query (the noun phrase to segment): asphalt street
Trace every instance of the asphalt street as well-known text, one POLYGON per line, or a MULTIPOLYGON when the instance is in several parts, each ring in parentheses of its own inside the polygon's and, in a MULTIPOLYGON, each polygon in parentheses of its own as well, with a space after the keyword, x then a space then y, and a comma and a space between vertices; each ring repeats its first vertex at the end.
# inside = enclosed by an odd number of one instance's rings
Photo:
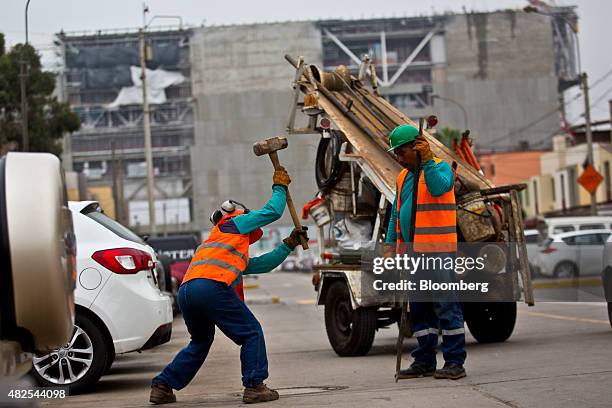
MULTIPOLYGON (((247 282, 247 297, 253 311, 262 323, 266 337, 271 374, 267 383, 281 393, 280 400, 262 405, 272 407, 317 407, 321 406, 346 407, 491 407, 612 407, 612 329, 609 325, 605 303, 540 303, 533 307, 521 305, 514 334, 507 342, 498 344, 478 344, 468 334, 467 345, 467 378, 456 381, 429 378, 394 381, 396 328, 381 330, 377 335, 371 352, 365 357, 343 358, 337 356, 330 347, 325 333, 323 307, 314 306, 315 293, 312 288, 309 274, 275 272, 247 282)), ((188 341, 188 334, 180 316, 175 319, 171 342, 151 350, 119 356, 108 375, 102 378, 92 393, 42 403, 50 407, 137 407, 148 406, 150 379, 159 372, 188 341)), ((218 332, 208 359, 192 383, 177 393, 178 402, 171 407, 223 407, 242 406, 239 355, 239 348, 218 332)), ((403 366, 410 365, 409 353, 416 345, 416 339, 406 339, 403 366)))

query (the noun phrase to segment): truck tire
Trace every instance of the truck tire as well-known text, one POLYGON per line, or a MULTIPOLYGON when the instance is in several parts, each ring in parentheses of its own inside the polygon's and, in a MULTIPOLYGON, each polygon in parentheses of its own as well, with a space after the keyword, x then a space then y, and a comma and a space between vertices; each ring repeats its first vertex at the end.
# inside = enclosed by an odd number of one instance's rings
POLYGON ((340 150, 342 143, 342 134, 338 131, 331 131, 330 138, 321 138, 318 145, 315 162, 315 177, 317 185, 320 191, 327 192, 333 188, 340 180, 347 167, 347 163, 340 161, 339 156, 340 150))
POLYGON ((97 382, 107 369, 109 350, 102 330, 97 323, 84 314, 76 313, 74 331, 68 344, 69 346, 58 349, 46 355, 36 355, 33 360, 34 364, 32 370, 33 376, 40 385, 46 387, 69 387, 69 394, 77 394, 88 390, 97 382))
POLYGON ((472 303, 463 303, 464 318, 473 337, 480 343, 484 343, 505 342, 511 335, 515 326, 517 311, 517 306, 515 302, 494 302, 472 303))
POLYGON ((362 356, 367 354, 371 348, 374 339, 376 328, 376 308, 358 308, 354 310, 352 307, 349 291, 346 283, 339 281, 331 284, 326 296, 325 303, 325 322, 327 335, 330 343, 335 352, 340 356, 362 356))

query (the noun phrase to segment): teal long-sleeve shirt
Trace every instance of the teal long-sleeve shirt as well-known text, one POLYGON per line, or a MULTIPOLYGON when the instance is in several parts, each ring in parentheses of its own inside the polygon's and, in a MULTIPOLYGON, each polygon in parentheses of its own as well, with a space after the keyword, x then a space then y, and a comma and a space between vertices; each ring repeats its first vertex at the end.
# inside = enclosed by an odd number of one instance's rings
MULTIPOLYGON (((237 229, 240 234, 247 234, 257 229, 272 223, 280 218, 283 214, 286 203, 286 194, 287 190, 284 186, 278 185, 274 185, 272 195, 266 204, 260 210, 252 210, 247 214, 240 215, 232 219, 237 229)), ((277 247, 269 252, 259 256, 250 258, 246 269, 242 274, 256 274, 269 272, 281 264, 293 249, 283 243, 277 247)))
MULTIPOLYGON (((385 242, 390 243, 395 243, 398 239, 396 229, 397 215, 397 194, 401 194, 401 207, 399 213, 401 235, 406 239, 409 235, 409 231, 411 220, 413 186, 414 172, 409 172, 405 178, 401 192, 397 192, 397 184, 396 187, 396 196, 393 205, 385 242)), ((436 197, 444 194, 453 188, 454 180, 454 174, 449 164, 443 161, 437 163, 433 160, 429 160, 423 164, 424 177, 427 189, 431 195, 436 197)))

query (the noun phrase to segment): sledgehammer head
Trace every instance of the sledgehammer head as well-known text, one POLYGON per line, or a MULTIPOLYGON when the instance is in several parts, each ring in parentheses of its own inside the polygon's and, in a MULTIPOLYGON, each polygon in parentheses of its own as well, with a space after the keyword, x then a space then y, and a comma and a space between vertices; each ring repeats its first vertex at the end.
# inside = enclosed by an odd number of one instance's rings
POLYGON ((259 156, 272 153, 277 151, 283 149, 287 148, 288 142, 286 137, 276 136, 278 137, 274 137, 259 141, 253 144, 253 150, 255 155, 259 156))

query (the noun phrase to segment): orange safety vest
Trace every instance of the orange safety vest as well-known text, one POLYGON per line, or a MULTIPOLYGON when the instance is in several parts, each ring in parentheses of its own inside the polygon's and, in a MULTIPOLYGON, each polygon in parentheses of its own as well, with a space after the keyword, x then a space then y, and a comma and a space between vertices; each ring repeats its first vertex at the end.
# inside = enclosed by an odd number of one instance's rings
MULTIPOLYGON (((456 217, 456 202, 453 188, 441 196, 435 197, 430 194, 427 188, 423 170, 420 175, 417 197, 416 220, 414 240, 414 251, 421 253, 444 252, 455 252, 457 248, 456 217)), ((401 235, 399 211, 401 207, 401 194, 404 181, 410 170, 404 168, 398 175, 397 201, 396 208, 397 212, 396 231, 398 235, 397 250, 400 251, 400 246, 404 241, 401 235)), ((434 158, 436 163, 442 162, 439 158, 434 158)))
POLYGON ((232 234, 223 232, 218 228, 233 217, 240 214, 235 212, 230 214, 226 214, 212 230, 209 236, 196 250, 181 284, 183 284, 193 279, 200 278, 208 279, 222 282, 233 287, 240 298, 244 300, 242 288, 242 275, 248 264, 249 234, 232 234))

